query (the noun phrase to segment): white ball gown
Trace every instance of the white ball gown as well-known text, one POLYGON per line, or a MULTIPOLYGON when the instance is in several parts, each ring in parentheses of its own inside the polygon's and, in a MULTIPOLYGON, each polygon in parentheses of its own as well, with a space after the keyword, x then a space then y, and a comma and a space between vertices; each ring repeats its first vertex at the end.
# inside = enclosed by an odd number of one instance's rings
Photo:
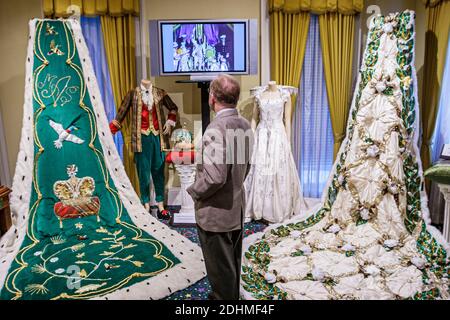
POLYGON ((266 88, 262 88, 255 93, 255 97, 260 116, 260 121, 255 132, 254 146, 252 157, 252 165, 244 185, 246 192, 246 220, 264 220, 271 223, 279 223, 300 213, 306 206, 302 193, 298 174, 283 121, 285 104, 290 97, 290 93, 282 87, 278 87, 279 94, 277 98, 265 99, 262 94, 266 88))
POLYGON ((408 10, 402 13, 375 17, 371 23, 364 59, 350 114, 346 137, 341 148, 323 198, 322 208, 304 220, 294 220, 255 236, 245 243, 242 280, 242 294, 250 299, 449 299, 449 246, 438 231, 427 223, 428 217, 427 199, 423 189, 423 177, 418 148, 418 119, 417 88, 414 61, 414 12, 408 10))

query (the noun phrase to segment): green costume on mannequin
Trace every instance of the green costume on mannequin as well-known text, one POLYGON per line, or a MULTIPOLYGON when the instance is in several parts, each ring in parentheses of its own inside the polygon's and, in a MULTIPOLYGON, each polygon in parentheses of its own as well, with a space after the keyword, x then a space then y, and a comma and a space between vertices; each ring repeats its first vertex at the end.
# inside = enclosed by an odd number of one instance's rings
POLYGON ((141 200, 148 211, 150 208, 150 176, 152 177, 155 189, 156 197, 159 213, 159 218, 170 219, 170 212, 164 209, 164 169, 165 151, 170 148, 168 141, 172 129, 176 124, 178 108, 164 90, 153 86, 151 81, 143 79, 139 87, 130 90, 120 106, 116 117, 110 124, 110 129, 113 134, 117 133, 122 127, 122 123, 129 112, 131 112, 131 139, 139 181, 141 193, 141 200), (165 109, 168 109, 167 120, 163 123, 165 109))
POLYGON ((135 160, 139 181, 141 193, 141 200, 144 205, 150 202, 150 172, 154 185, 156 197, 156 202, 159 203, 164 201, 164 169, 165 165, 164 158, 165 153, 160 150, 161 147, 159 137, 152 134, 142 136, 142 147, 144 151, 139 153, 135 153, 135 160))

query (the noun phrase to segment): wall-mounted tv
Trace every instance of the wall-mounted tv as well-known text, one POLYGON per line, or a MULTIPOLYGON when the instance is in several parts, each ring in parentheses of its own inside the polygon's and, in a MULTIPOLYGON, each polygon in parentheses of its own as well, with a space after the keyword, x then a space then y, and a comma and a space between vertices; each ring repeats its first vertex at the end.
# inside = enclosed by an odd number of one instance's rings
POLYGON ((150 23, 150 34, 152 75, 211 75, 220 73, 239 74, 250 74, 253 61, 251 52, 255 51, 257 60, 257 48, 253 48, 252 42, 256 43, 256 34, 250 26, 250 20, 174 20, 170 21, 159 21, 150 23), (157 45, 153 42, 157 39, 157 45))

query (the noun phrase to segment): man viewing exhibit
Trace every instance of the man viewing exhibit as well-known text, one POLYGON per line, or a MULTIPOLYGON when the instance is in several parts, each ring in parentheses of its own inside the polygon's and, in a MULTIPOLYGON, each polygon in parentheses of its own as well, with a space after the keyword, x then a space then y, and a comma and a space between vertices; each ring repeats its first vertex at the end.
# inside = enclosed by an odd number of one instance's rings
MULTIPOLYGON (((143 300, 169 306, 164 315, 168 318, 212 317, 222 303, 226 317, 262 317, 261 308, 272 304, 277 310, 266 317, 285 318, 279 312, 291 308, 300 319, 304 314, 302 300, 351 301, 361 307, 359 300, 410 300, 407 310, 412 311, 416 300, 450 300, 450 0, 192 0, 0 0, 0 42, 3 46, 0 72, 0 301, 21 300, 143 300)), ((320 313, 336 309, 319 307, 320 313)), ((441 304, 433 304, 434 315, 441 304)))
POLYGON ((210 88, 209 105, 216 114, 216 118, 210 123, 203 137, 203 144, 202 163, 198 166, 196 179, 193 185, 187 190, 196 203, 196 216, 197 226, 200 242, 204 256, 208 277, 212 288, 211 299, 220 300, 239 300, 239 291, 245 199, 243 183, 250 167, 250 153, 252 141, 250 122, 240 116, 236 108, 240 93, 240 85, 234 78, 228 75, 222 75, 212 81, 210 88), (249 139, 245 137, 250 134, 249 139))

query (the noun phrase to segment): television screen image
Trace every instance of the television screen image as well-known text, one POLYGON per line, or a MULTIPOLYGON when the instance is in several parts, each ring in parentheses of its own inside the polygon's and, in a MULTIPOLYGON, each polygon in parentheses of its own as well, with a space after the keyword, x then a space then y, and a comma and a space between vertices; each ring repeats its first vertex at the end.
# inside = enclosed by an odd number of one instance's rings
POLYGON ((179 23, 171 22, 160 22, 162 73, 168 74, 221 73, 219 72, 238 73, 243 73, 247 72, 247 26, 246 22, 216 22, 212 23, 196 22, 183 22, 179 23))

